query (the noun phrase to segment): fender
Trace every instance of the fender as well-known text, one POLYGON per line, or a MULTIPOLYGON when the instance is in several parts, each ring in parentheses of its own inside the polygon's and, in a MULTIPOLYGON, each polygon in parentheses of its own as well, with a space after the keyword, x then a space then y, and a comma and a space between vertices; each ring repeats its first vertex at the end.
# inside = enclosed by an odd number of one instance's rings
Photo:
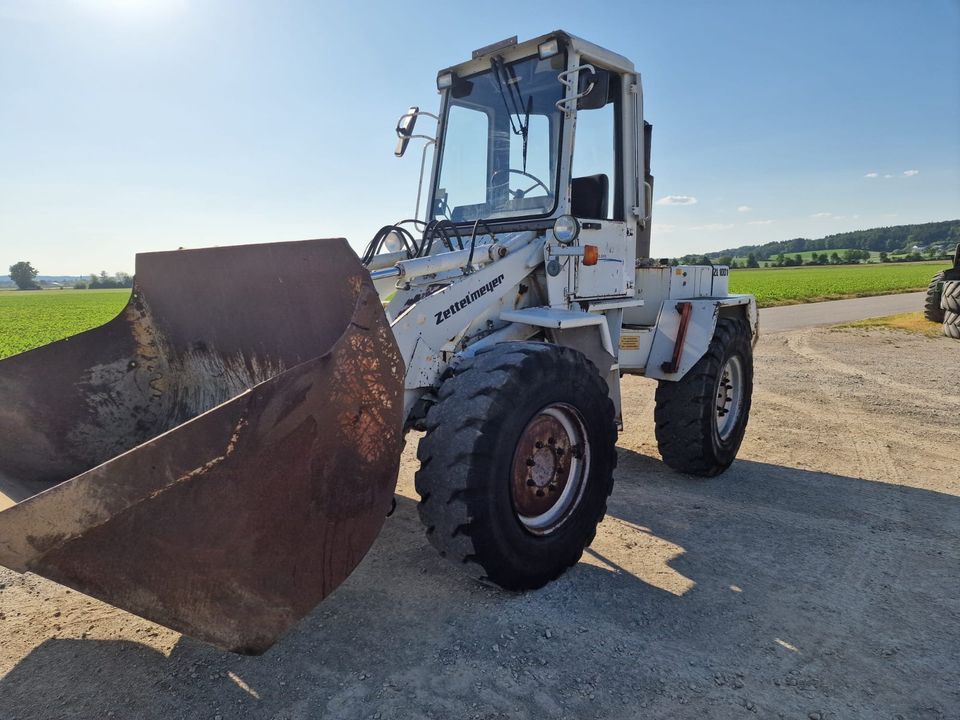
POLYGON ((722 315, 742 314, 750 325, 754 346, 758 337, 758 315, 754 297, 747 295, 732 295, 719 298, 692 298, 666 302, 662 306, 657 322, 655 334, 644 375, 651 378, 675 381, 680 380, 700 359, 706 352, 713 336, 718 318, 722 315), (680 338, 682 310, 685 303, 690 306, 689 317, 684 337, 680 338), (683 343, 675 372, 669 372, 679 338, 683 343))

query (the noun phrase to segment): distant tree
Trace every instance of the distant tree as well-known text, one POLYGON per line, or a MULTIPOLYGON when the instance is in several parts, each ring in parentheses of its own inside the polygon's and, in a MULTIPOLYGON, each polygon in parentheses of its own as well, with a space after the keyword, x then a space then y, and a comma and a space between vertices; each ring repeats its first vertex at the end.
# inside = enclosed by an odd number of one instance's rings
POLYGON ((886 263, 890 261, 889 258, 888 253, 885 251, 881 251, 879 254, 879 258, 881 263, 886 263))
POLYGON ((838 253, 835 251, 830 254, 830 264, 841 264, 841 259, 838 253))
POLYGON ((73 288, 77 290, 88 289, 88 282, 81 280, 79 280, 74 283, 73 288))
POLYGON ((112 277, 108 275, 106 271, 101 271, 99 275, 91 274, 87 286, 92 289, 106 289, 131 288, 133 284, 133 278, 129 274, 121 272, 116 273, 112 277))
POLYGON ((800 254, 796 254, 794 258, 794 264, 798 266, 803 264, 802 256, 800 254))
POLYGON ((759 264, 754 253, 750 252, 747 257, 746 266, 748 268, 759 268, 759 264))
POLYGON ((39 289, 39 284, 35 281, 38 271, 32 267, 31 263, 27 261, 20 261, 9 267, 9 276, 17 286, 19 290, 30 290, 39 289))
POLYGON ((732 266, 733 260, 732 256, 728 255, 723 255, 716 259, 716 264, 721 265, 732 266))

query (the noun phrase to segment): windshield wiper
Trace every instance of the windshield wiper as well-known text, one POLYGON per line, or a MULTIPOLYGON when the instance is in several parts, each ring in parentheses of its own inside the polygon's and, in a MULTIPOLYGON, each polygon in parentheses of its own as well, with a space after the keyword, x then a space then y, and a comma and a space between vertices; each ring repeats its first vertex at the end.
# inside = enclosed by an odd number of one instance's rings
POLYGON ((522 137, 522 152, 523 172, 526 172, 527 159, 527 146, 529 123, 533 100, 532 95, 528 96, 524 111, 524 102, 518 87, 519 81, 512 67, 507 68, 500 57, 491 57, 491 64, 498 91, 504 103, 513 133, 522 137), (509 89, 509 93, 504 90, 504 81, 509 89), (513 121, 516 115, 516 123, 513 121))

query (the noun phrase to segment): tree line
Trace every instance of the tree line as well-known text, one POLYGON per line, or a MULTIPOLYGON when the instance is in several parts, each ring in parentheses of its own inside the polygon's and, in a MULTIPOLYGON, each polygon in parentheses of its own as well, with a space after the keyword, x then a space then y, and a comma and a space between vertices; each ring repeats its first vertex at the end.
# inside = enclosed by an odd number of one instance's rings
POLYGON ((723 257, 748 257, 752 253, 757 261, 769 261, 781 255, 787 256, 813 251, 818 253, 849 249, 865 251, 883 252, 888 254, 916 254, 939 246, 943 254, 949 254, 960 240, 960 219, 919 224, 883 227, 835 234, 816 239, 800 238, 766 243, 762 245, 746 245, 706 254, 718 265, 717 259, 723 257))
MULTIPOLYGON (((74 289, 106 289, 133 288, 133 277, 127 273, 119 272, 109 276, 106 271, 102 271, 98 274, 91 274, 87 280, 80 280, 74 283, 74 289)), ((21 261, 9 266, 9 276, 19 290, 36 290, 41 289, 41 285, 36 279, 40 272, 28 261, 21 261)))
POLYGON ((87 281, 78 281, 73 285, 74 289, 105 289, 132 288, 133 284, 133 277, 127 273, 121 272, 117 272, 113 276, 109 276, 104 270, 98 275, 92 273, 87 281))

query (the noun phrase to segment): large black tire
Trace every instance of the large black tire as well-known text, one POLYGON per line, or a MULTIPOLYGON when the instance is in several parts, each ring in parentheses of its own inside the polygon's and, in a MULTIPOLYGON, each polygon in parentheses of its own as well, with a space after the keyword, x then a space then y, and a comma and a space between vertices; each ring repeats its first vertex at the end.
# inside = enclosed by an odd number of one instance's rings
POLYGON ((430 543, 443 555, 471 575, 512 590, 538 589, 579 561, 584 548, 592 542, 612 488, 616 456, 615 412, 606 384, 596 368, 581 352, 540 342, 501 343, 462 362, 438 390, 438 402, 426 413, 426 433, 417 450, 421 465, 414 482, 421 499, 418 510, 430 543), (535 512, 552 503, 541 515, 523 515, 521 504, 535 512), (556 433, 554 421, 573 429, 556 433), (549 512, 561 512, 553 522, 547 523, 549 512), (532 441, 542 434, 547 441, 535 446, 532 441), (563 444, 572 436, 584 442, 563 444))
POLYGON ((942 287, 941 300, 941 309, 956 314, 960 313, 960 280, 947 280, 942 287))
POLYGON ((946 309, 943 325, 943 331, 944 335, 951 338, 960 340, 960 314, 947 310, 946 309))
POLYGON ((938 286, 944 275, 944 271, 940 271, 933 276, 928 286, 924 304, 924 317, 931 322, 942 323, 944 318, 944 310, 940 307, 941 301, 941 294, 938 286))
POLYGON ((659 381, 655 399, 655 419, 658 447, 665 463, 679 472, 706 477, 714 476, 726 470, 736 457, 746 429, 752 399, 753 367, 750 327, 745 319, 726 317, 718 320, 713 338, 706 353, 680 381, 659 381))
POLYGON ((942 294, 938 286, 941 281, 960 281, 960 267, 953 267, 936 273, 931 280, 928 287, 924 305, 924 317, 931 322, 943 323, 944 319, 944 310, 941 306, 942 300, 942 294))

